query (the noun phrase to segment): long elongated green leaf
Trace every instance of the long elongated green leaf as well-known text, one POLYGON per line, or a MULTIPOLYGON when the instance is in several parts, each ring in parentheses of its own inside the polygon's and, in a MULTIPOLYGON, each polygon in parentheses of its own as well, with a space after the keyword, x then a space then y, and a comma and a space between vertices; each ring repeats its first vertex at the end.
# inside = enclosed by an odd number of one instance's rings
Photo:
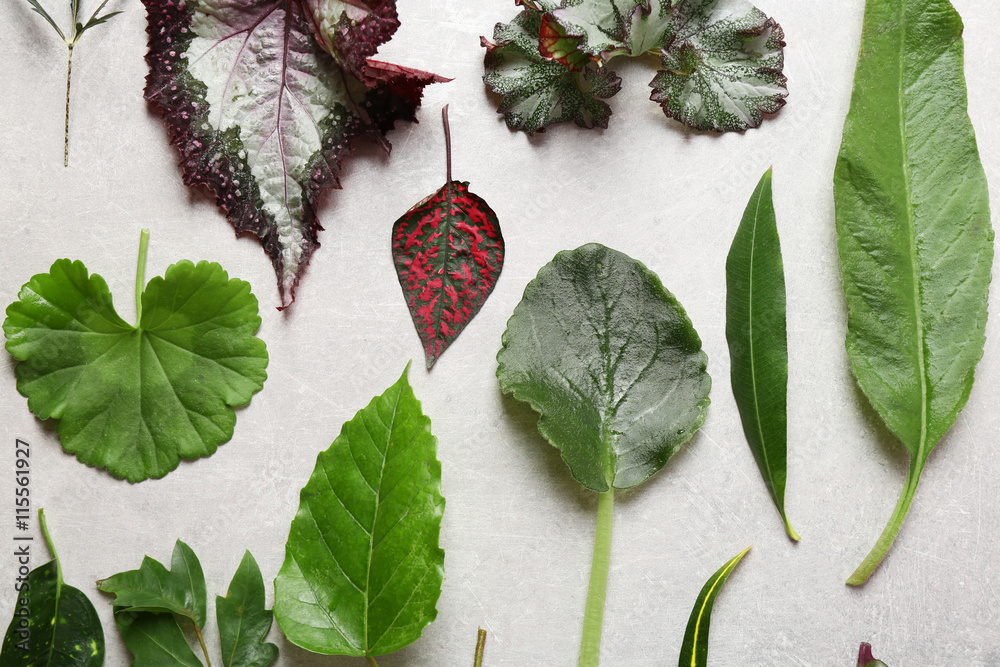
MULTIPOLYGON (((0 650, 0 664, 4 667, 99 667, 104 663, 105 642, 101 622, 91 602, 83 592, 63 582, 60 562, 47 529, 43 512, 39 509, 39 522, 53 559, 31 571, 26 577, 19 576, 14 586, 18 593, 13 614, 0 650)), ((30 554, 29 542, 14 542, 14 553, 19 559, 30 554)))
POLYGON ((246 551, 228 589, 226 597, 216 596, 216 612, 220 635, 223 667, 265 667, 273 663, 278 657, 278 649, 276 645, 263 641, 272 625, 272 612, 265 607, 265 587, 258 565, 250 552, 246 551))
POLYGON ((706 371, 707 359, 698 336, 679 302, 665 289, 657 276, 638 261, 596 243, 558 254, 527 287, 508 324, 498 358, 497 374, 502 390, 531 405, 541 416, 537 428, 560 451, 576 480, 596 492, 634 487, 661 468, 678 447, 689 439, 705 419, 711 381, 706 371))
POLYGON ((761 178, 747 206, 731 247, 726 264, 727 286, 727 309, 726 332, 730 352, 732 389, 740 414, 745 436, 770 494, 792 539, 800 539, 787 518, 784 506, 784 496, 787 473, 787 384, 788 370, 784 272, 772 196, 770 168, 761 178))
POLYGON ((910 453, 910 469, 898 504, 878 543, 847 583, 862 584, 889 550, 906 514, 928 454, 952 424, 970 394, 976 364, 983 353, 987 294, 993 251, 986 182, 966 106, 961 19, 947 0, 868 0, 852 98, 834 178, 838 243, 848 311, 847 348, 853 374, 874 408, 910 453))
POLYGON ((407 380, 408 366, 399 380, 349 421, 329 449, 319 454, 313 474, 301 493, 300 507, 291 525, 284 562, 275 582, 275 616, 286 637, 295 644, 317 653, 362 656, 380 655, 398 650, 419 638, 424 627, 436 618, 436 603, 442 586, 444 551, 437 545, 444 503, 440 490, 441 466, 436 457, 436 440, 407 380))
POLYGON ((682 644, 679 660, 679 667, 703 667, 707 666, 710 621, 715 599, 731 573, 749 550, 749 545, 746 549, 722 566, 704 585, 697 599, 689 619, 682 644))

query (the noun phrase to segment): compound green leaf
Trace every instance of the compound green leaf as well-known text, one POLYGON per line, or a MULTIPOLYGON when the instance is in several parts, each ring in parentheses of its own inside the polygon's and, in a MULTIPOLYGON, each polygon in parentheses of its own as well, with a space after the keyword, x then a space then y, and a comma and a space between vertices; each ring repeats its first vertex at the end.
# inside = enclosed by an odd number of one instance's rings
MULTIPOLYGON (((106 469, 115 476, 134 482, 166 475, 183 460, 207 456, 232 437, 236 416, 233 407, 246 404, 262 387, 268 358, 265 343, 253 335, 261 325, 256 301, 247 282, 230 278, 218 263, 182 261, 169 267, 164 277, 151 280, 138 300, 139 326, 130 326, 116 313, 107 284, 98 274, 90 275, 82 262, 60 259, 45 273, 36 275, 20 289, 19 300, 8 306, 3 327, 7 338, 6 348, 19 362, 15 369, 18 391, 28 399, 28 408, 41 419, 55 419, 62 447, 84 463, 106 469)), ((141 291, 145 244, 141 246, 137 293, 141 291)))
POLYGON ((196 555, 185 543, 178 539, 173 550, 170 570, 154 559, 146 555, 139 569, 120 573, 98 582, 100 590, 116 595, 111 604, 116 607, 126 607, 135 612, 169 612, 188 618, 199 630, 205 626, 207 614, 206 585, 202 569, 196 555))
POLYGON ((886 554, 902 524, 929 453, 953 423, 971 392, 975 365, 982 356, 993 248, 986 181, 966 105, 961 18, 947 0, 868 0, 852 98, 834 177, 838 245, 848 310, 847 350, 853 375, 873 407, 910 453, 910 469, 900 500, 881 538, 847 583, 862 584, 886 554))
POLYGON ((857 667, 887 667, 885 663, 873 657, 871 645, 863 641, 860 646, 857 667))
MULTIPOLYGON (((29 572, 26 577, 19 577, 14 586, 18 594, 15 600, 15 610, 0 648, 0 663, 5 667, 98 667, 104 664, 105 641, 102 626, 96 611, 87 596, 78 589, 64 584, 60 563, 48 532, 43 513, 39 510, 39 522, 53 559, 29 572)), ((14 555, 29 552, 18 547, 29 542, 15 542, 14 555)))
POLYGON ((121 609, 114 612, 115 622, 127 647, 134 657, 132 667, 202 667, 203 663, 197 657, 191 648, 177 622, 176 617, 169 613, 136 612, 129 609, 121 609))
POLYGON ((636 486, 661 468, 676 450, 693 435, 706 416, 711 381, 706 371, 707 359, 700 340, 682 307, 651 271, 634 259, 596 243, 560 253, 529 283, 504 332, 497 373, 502 391, 528 403, 540 416, 538 430, 559 450, 573 475, 583 486, 599 492, 636 486))
MULTIPOLYGON (((538 51, 543 12, 549 5, 525 3, 525 8, 508 24, 498 23, 494 30, 494 44, 482 37, 481 42, 486 49, 484 82, 502 98, 497 111, 503 114, 509 128, 531 133, 543 130, 553 123, 572 121, 582 127, 606 127, 611 110, 604 100, 619 92, 621 79, 607 68, 598 68, 595 63, 572 60, 573 68, 562 62, 545 58, 538 51)), ((570 53, 559 56, 567 63, 574 57, 570 53)))
POLYGON ((265 667, 273 663, 278 657, 278 647, 264 641, 272 623, 273 613, 265 608, 265 587, 259 567, 250 552, 246 551, 225 597, 216 596, 216 612, 220 635, 223 666, 228 667, 265 667))
POLYGON ((711 615, 715 600, 729 576, 751 547, 747 547, 744 551, 733 558, 720 568, 704 585, 697 599, 688 621, 681 649, 679 660, 679 667, 706 667, 708 659, 709 634, 711 615))
POLYGON ((731 247, 726 264, 727 288, 726 332, 730 353, 732 390, 739 410, 745 436, 770 494, 791 538, 799 539, 787 518, 784 507, 784 496, 787 473, 787 388, 788 370, 784 274, 771 189, 771 169, 762 177, 749 201, 731 247))
POLYGON ((302 491, 299 510, 292 522, 284 562, 275 582, 275 617, 289 641, 315 653, 372 656, 393 652, 415 641, 434 618, 443 579, 443 550, 437 545, 445 501, 440 492, 441 465, 436 457, 436 440, 407 380, 408 366, 399 380, 347 423, 329 449, 319 454, 314 472, 302 491))

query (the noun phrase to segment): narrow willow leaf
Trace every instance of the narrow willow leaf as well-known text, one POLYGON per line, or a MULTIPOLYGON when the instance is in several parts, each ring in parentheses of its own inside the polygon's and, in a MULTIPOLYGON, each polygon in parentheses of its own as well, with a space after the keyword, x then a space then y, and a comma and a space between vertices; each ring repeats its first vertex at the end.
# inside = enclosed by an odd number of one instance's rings
POLYGON ((191 648, 177 622, 176 617, 169 613, 136 612, 128 609, 114 611, 115 622, 127 647, 135 659, 131 667, 202 667, 203 663, 198 658, 191 648))
POLYGON ((431 368, 436 360, 458 336, 478 312, 493 289, 503 267, 505 244, 496 214, 483 199, 468 190, 469 182, 453 181, 451 175, 451 143, 446 105, 442 111, 446 144, 447 176, 445 185, 412 208, 394 223, 392 231, 392 253, 398 279, 417 332, 424 346, 427 368, 431 368))
POLYGON ((508 24, 496 23, 492 43, 483 37, 480 42, 487 50, 484 63, 487 72, 483 78, 487 86, 502 99, 497 111, 503 114, 509 128, 532 134, 558 122, 573 121, 576 125, 587 128, 598 127, 606 128, 611 111, 605 100, 620 91, 621 79, 607 67, 599 68, 594 64, 577 64, 571 69, 561 62, 547 59, 538 52, 543 12, 550 4, 524 2, 525 8, 508 24))
POLYGON ((700 340, 683 308, 647 267, 623 254, 596 243, 560 253, 529 283, 503 334, 497 373, 502 391, 528 403, 541 415, 538 430, 559 450, 574 477, 587 488, 600 492, 636 486, 661 468, 676 450, 693 435, 706 417, 711 381, 706 371, 707 359, 700 340))
POLYGON ((224 667, 265 667, 273 663, 278 657, 278 647, 264 641, 272 623, 272 611, 265 609, 265 587, 259 567, 250 552, 246 551, 225 597, 216 596, 216 612, 221 642, 222 660, 224 667))
POLYGON ((119 573, 98 582, 99 590, 116 595, 111 604, 116 607, 129 607, 130 611, 169 612, 188 618, 198 630, 204 627, 207 616, 206 584, 200 562, 190 547, 178 539, 173 550, 170 570, 154 559, 146 555, 139 569, 119 573))
POLYGON ((800 539, 785 514, 784 497, 787 472, 786 453, 787 378, 788 371, 784 274, 772 196, 770 168, 762 177, 749 201, 731 247, 726 264, 727 288, 726 333, 730 352, 732 389, 738 406, 745 436, 770 494, 784 522, 787 533, 794 540, 800 539))
POLYGON ((706 582, 699 595, 689 618, 682 644, 679 660, 679 667, 705 667, 708 663, 709 634, 711 615, 715 599, 731 573, 749 550, 749 545, 745 550, 733 558, 724 565, 706 582))
POLYGON ((883 662, 874 658, 872 654, 872 649, 871 645, 863 641, 860 646, 857 667, 887 667, 887 665, 883 662))
POLYGON ((993 247, 986 181, 966 107, 961 19, 947 0, 869 0, 866 6, 862 39, 853 92, 834 178, 838 244, 848 311, 847 351, 857 383, 891 431, 902 441, 910 455, 910 468, 899 502, 878 542, 847 583, 861 585, 886 555, 902 524, 929 453, 953 423, 971 392, 975 366, 982 355, 993 247))
POLYGON ((143 0, 148 16, 149 51, 145 98, 159 107, 173 143, 179 149, 184 183, 208 187, 238 233, 251 233, 259 238, 275 269, 282 308, 291 305, 300 278, 313 252, 319 247, 317 205, 321 191, 338 186, 341 161, 350 154, 357 139, 368 138, 389 151, 386 134, 398 120, 414 121, 424 86, 447 80, 433 74, 367 59, 398 27, 394 0, 353 1, 321 0, 202 0, 198 2, 170 2, 143 0))
POLYGON ((400 379, 347 423, 329 449, 319 454, 314 472, 301 493, 300 506, 290 528, 285 560, 275 582, 275 617, 290 642, 317 653, 372 657, 396 651, 419 638, 424 627, 434 620, 443 578, 444 551, 437 545, 445 501, 440 492, 441 466, 436 457, 436 440, 407 380, 408 365, 400 379))
POLYGON ((15 368, 18 391, 28 399, 28 407, 38 418, 56 420, 61 446, 84 463, 105 469, 115 476, 134 482, 165 476, 182 460, 208 456, 232 437, 236 419, 234 407, 246 404, 263 385, 268 358, 265 343, 254 335, 260 325, 257 302, 247 282, 233 278, 217 263, 181 261, 168 267, 164 275, 142 284, 148 232, 144 230, 140 247, 136 284, 138 324, 132 327, 116 313, 106 281, 79 261, 57 260, 48 273, 35 275, 19 291, 19 300, 8 306, 3 326, 8 352, 19 362, 15 368))
MULTIPOLYGON (((42 532, 52 556, 52 560, 36 568, 13 586, 18 594, 15 600, 15 610, 0 648, 0 663, 5 667, 99 667, 104 664, 105 641, 102 626, 96 611, 87 596, 78 589, 64 583, 59 559, 48 531, 43 512, 39 509, 38 516, 42 532)), ((27 542, 15 542, 14 555, 31 553, 27 542)))

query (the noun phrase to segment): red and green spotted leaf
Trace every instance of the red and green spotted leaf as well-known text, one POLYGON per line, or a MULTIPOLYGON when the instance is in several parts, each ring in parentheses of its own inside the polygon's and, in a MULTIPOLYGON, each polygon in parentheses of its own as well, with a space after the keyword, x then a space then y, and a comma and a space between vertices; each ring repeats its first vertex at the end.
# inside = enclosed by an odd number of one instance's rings
POLYGON ((451 177, 450 136, 446 106, 443 112, 448 166, 446 184, 412 208, 394 223, 392 234, 392 252, 398 278, 418 334, 424 346, 427 368, 431 368, 437 359, 479 311, 494 287, 503 265, 505 247, 497 216, 483 199, 469 191, 467 182, 454 181, 451 177))
POLYGON ((369 59, 398 27, 394 0, 199 0, 143 0, 148 16, 149 53, 145 97, 159 107, 173 144, 179 149, 184 183, 208 187, 238 233, 256 234, 275 267, 282 309, 291 304, 302 273, 319 244, 316 205, 321 190, 338 187, 341 161, 352 152, 355 141, 364 137, 390 149, 385 135, 398 120, 414 121, 424 86, 447 79, 425 72, 369 59))

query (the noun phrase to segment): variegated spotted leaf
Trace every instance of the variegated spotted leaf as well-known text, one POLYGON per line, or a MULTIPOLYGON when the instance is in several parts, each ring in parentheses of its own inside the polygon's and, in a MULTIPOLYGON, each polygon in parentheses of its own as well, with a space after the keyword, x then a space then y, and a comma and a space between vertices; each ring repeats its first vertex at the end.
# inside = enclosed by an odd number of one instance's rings
POLYGON ((531 133, 543 130, 553 123, 572 121, 583 128, 606 127, 611 110, 604 100, 619 92, 621 80, 614 72, 580 58, 570 42, 555 34, 547 34, 545 38, 559 43, 549 47, 558 59, 547 59, 538 51, 543 13, 554 3, 524 3, 525 9, 508 24, 498 23, 494 30, 494 44, 482 37, 481 42, 486 49, 484 82, 502 98, 497 111, 503 114, 509 128, 531 133))
MULTIPOLYGON (((605 63, 616 55, 636 57, 648 52, 657 52, 670 45, 673 35, 678 31, 677 12, 684 2, 672 5, 670 0, 572 0, 545 17, 544 23, 557 23, 566 34, 579 39, 579 50, 605 63)), ((550 56, 543 47, 542 55, 550 56)))
POLYGON ((427 368, 431 368, 437 359, 479 311, 494 287, 503 266, 505 247, 497 216, 484 200, 469 191, 467 183, 451 179, 450 137, 446 106, 443 111, 448 169, 446 183, 436 192, 412 208, 394 223, 392 234, 392 252, 398 278, 417 332, 424 346, 427 368))
POLYGON ((336 3, 325 0, 202 0, 196 3, 182 0, 143 0, 148 16, 149 52, 146 57, 150 68, 144 96, 159 106, 173 143, 180 151, 184 183, 208 187, 238 232, 258 235, 276 270, 282 309, 290 304, 304 268, 319 244, 316 202, 321 190, 337 186, 340 164, 358 137, 370 138, 389 150, 385 134, 398 119, 413 120, 425 84, 445 80, 432 74, 366 59, 392 33, 395 16, 393 0, 371 0, 369 14, 361 17, 361 2, 336 3))
POLYGON ((786 103, 786 78, 783 74, 783 31, 777 23, 745 0, 687 0, 676 4, 672 12, 677 29, 660 56, 664 70, 659 71, 650 84, 653 89, 651 99, 659 103, 667 115, 699 130, 740 131, 760 126, 764 113, 775 113, 786 103))

